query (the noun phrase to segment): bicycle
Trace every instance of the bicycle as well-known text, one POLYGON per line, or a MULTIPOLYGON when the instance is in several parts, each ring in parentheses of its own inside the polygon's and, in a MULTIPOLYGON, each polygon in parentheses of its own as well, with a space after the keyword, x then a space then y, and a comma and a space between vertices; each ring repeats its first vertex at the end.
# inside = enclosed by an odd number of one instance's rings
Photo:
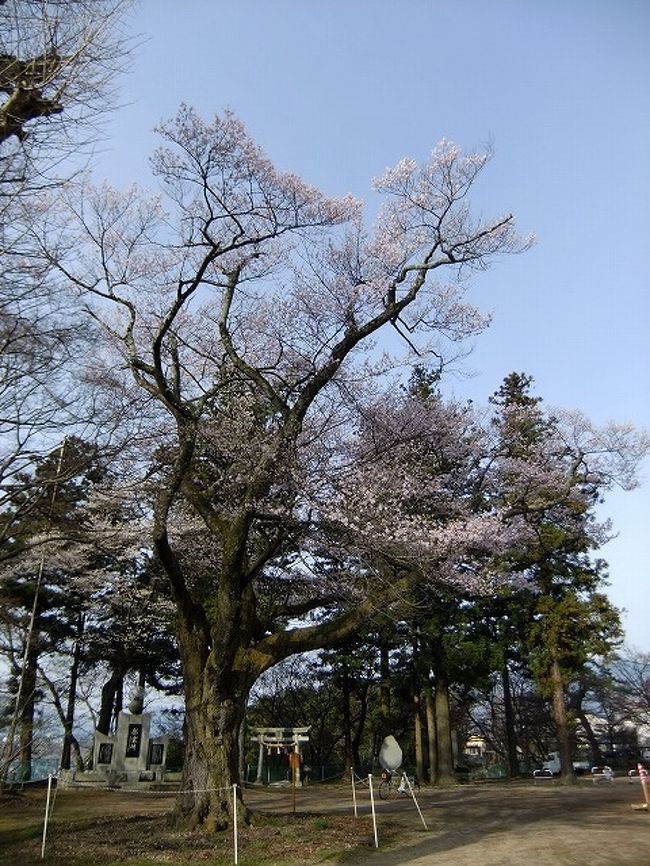
POLYGON ((404 770, 401 774, 398 786, 393 778, 397 775, 386 770, 381 775, 382 780, 379 787, 379 795, 382 800, 385 800, 392 796, 400 794, 410 796, 412 791, 413 794, 420 791, 420 786, 416 777, 407 775, 404 770))

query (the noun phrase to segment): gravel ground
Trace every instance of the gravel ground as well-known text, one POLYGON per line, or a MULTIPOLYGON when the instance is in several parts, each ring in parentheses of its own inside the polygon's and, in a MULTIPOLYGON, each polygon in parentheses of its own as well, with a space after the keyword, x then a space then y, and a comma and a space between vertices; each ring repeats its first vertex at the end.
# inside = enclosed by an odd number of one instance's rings
MULTIPOLYGON (((650 861, 650 813, 637 810, 644 800, 640 783, 622 778, 611 783, 580 780, 576 786, 566 787, 552 781, 500 783, 460 787, 445 791, 424 789, 417 798, 429 830, 425 830, 412 800, 408 797, 376 803, 379 848, 365 852, 360 850, 352 862, 382 866, 530 866, 639 866, 650 861), (409 831, 397 849, 382 850, 382 823, 397 821, 409 831)), ((296 813, 350 813, 352 807, 351 792, 345 788, 329 789, 313 787, 297 791, 296 813)), ((251 792, 248 797, 250 804, 266 810, 291 813, 290 792, 259 793, 251 792)), ((357 790, 358 812, 365 817, 370 813, 369 792, 366 788, 357 790)))

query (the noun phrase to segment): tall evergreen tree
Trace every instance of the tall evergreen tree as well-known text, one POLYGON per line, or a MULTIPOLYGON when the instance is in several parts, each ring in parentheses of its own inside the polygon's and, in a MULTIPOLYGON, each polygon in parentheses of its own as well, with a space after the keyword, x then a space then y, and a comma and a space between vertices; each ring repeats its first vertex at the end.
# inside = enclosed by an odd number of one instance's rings
POLYGON ((592 552, 602 538, 594 516, 594 509, 608 483, 608 476, 590 464, 589 455, 577 442, 569 439, 559 419, 542 411, 540 398, 531 395, 532 377, 514 373, 509 375, 491 401, 497 411, 492 424, 496 432, 495 456, 501 488, 502 503, 512 513, 523 517, 531 532, 529 543, 509 566, 525 571, 534 584, 531 611, 532 623, 529 633, 529 648, 532 666, 542 690, 551 699, 564 780, 572 781, 571 723, 567 708, 566 688, 570 678, 578 673, 591 655, 605 654, 615 646, 621 635, 619 615, 601 590, 606 583, 604 563, 593 558, 592 552))

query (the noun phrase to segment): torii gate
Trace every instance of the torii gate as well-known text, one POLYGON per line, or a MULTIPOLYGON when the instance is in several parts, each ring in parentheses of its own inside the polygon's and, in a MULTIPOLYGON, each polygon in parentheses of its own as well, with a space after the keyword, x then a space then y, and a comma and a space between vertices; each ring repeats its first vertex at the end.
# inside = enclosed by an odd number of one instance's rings
POLYGON ((298 756, 295 760, 290 759, 290 765, 295 773, 295 785, 301 785, 300 764, 301 744, 309 742, 310 725, 306 727, 258 727, 250 729, 252 740, 257 741, 259 745, 259 750, 256 783, 263 784, 263 769, 265 753, 272 752, 275 748, 278 752, 284 750, 298 756))

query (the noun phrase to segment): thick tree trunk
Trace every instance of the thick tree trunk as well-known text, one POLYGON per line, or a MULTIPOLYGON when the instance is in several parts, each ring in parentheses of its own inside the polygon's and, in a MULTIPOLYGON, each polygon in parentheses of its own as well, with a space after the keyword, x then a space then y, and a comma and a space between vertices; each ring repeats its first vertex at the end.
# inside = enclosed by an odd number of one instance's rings
POLYGON ((105 735, 109 734, 116 704, 116 697, 123 681, 124 673, 121 669, 114 668, 109 678, 102 686, 100 711, 96 727, 97 731, 105 735))
POLYGON ((436 784, 442 786, 455 784, 453 753, 450 716, 449 692, 447 680, 439 675, 436 680, 435 697, 435 709, 437 740, 437 767, 436 784))
POLYGON ((417 633, 412 642, 412 664, 411 662, 414 730, 415 772, 418 780, 424 779, 424 768, 425 767, 423 741, 422 707, 421 671, 420 654, 420 639, 417 633))
POLYGON ((351 778, 353 766, 352 747, 351 717, 350 706, 350 688, 348 668, 344 659, 341 669, 340 682, 342 694, 343 727, 344 743, 344 773, 347 778, 351 778))
MULTIPOLYGON (((247 697, 256 678, 255 674, 233 670, 234 665, 224 665, 215 648, 216 641, 211 639, 212 649, 208 648, 209 635, 200 629, 190 631, 180 628, 178 634, 183 667, 186 708, 186 739, 181 790, 178 796, 175 815, 178 825, 189 828, 201 828, 209 832, 226 829, 232 822, 234 796, 243 804, 239 756, 240 747, 239 733, 244 722, 247 697)), ((248 812, 242 807, 238 807, 238 817, 248 820, 248 812)))
POLYGON ((355 729, 353 733, 351 746, 352 750, 353 765, 357 767, 361 767, 360 749, 366 722, 368 707, 368 685, 362 687, 357 689, 357 697, 359 704, 359 712, 355 729))
POLYGON ((594 765, 601 765, 605 763, 602 751, 592 727, 582 707, 577 709, 576 714, 584 730, 590 746, 592 761, 594 765))
POLYGON ((425 705, 427 726, 428 748, 429 772, 429 784, 434 785, 438 774, 437 750, 437 738, 434 697, 432 687, 428 684, 425 691, 425 705))
POLYGON ((570 723, 566 706, 564 685, 560 665, 555 659, 551 666, 552 704, 552 711, 557 733, 559 756, 560 754, 561 775, 562 781, 567 784, 575 783, 576 779, 572 764, 571 739, 570 723))
POLYGON ((424 779, 424 765, 423 738, 421 714, 421 695, 417 691, 414 695, 413 709, 414 715, 414 727, 416 776, 418 780, 424 779))
POLYGON ((601 748, 583 708, 583 704, 589 687, 581 680, 577 689, 571 696, 569 703, 569 708, 573 711, 582 726, 590 746, 591 757, 593 765, 601 765, 605 763, 601 748))
POLYGON ((504 718, 507 773, 509 778, 513 778, 519 775, 513 707, 512 704, 512 695, 510 685, 510 677, 507 657, 504 657, 502 669, 502 684, 504 708, 504 718))
POLYGON ((118 724, 119 716, 123 709, 124 703, 124 676, 122 676, 118 683, 115 695, 115 700, 113 716, 113 724, 114 730, 117 730, 118 724))
POLYGON ((17 781, 29 781, 32 776, 32 757, 34 734, 34 722, 36 699, 37 669, 39 652, 37 644, 38 640, 36 634, 32 634, 32 637, 26 658, 26 665, 23 674, 23 681, 21 703, 19 710, 19 751, 17 775, 17 781))
POLYGON ((72 753, 74 737, 73 732, 77 685, 81 652, 81 644, 84 628, 84 615, 80 614, 77 621, 77 631, 74 645, 66 710, 64 722, 64 733, 61 762, 61 769, 70 769, 72 761, 72 753))
POLYGON ((389 650, 387 646, 383 644, 380 647, 380 706, 381 728, 381 740, 392 733, 391 726, 391 705, 390 682, 390 673, 389 650))
POLYGON ((246 750, 245 746, 246 732, 246 725, 244 720, 240 726, 238 733, 238 756, 239 760, 238 773, 238 777, 243 783, 247 782, 247 769, 245 761, 245 756, 246 750))
POLYGON ((241 802, 241 788, 239 776, 239 745, 238 730, 244 715, 246 695, 226 694, 227 690, 207 687, 202 693, 198 701, 188 702, 187 721, 187 739, 182 781, 182 789, 177 802, 177 818, 182 825, 192 828, 201 827, 209 832, 226 829, 231 822, 233 811, 233 797, 236 785, 236 795, 241 802))

